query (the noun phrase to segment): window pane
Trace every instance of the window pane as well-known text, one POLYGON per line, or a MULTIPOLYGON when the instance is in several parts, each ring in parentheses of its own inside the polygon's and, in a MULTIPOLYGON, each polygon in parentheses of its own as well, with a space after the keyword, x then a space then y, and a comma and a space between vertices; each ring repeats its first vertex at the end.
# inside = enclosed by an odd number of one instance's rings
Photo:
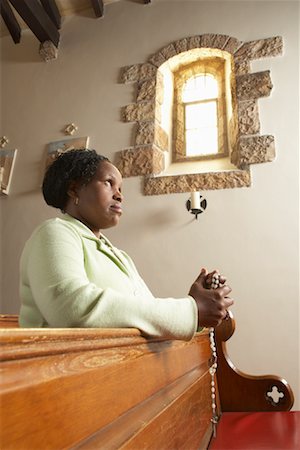
POLYGON ((189 78, 186 82, 183 88, 182 95, 182 102, 189 102, 202 100, 216 98, 218 97, 218 85, 217 81, 213 75, 207 74, 203 74, 193 77, 189 78))
POLYGON ((215 100, 211 102, 199 103, 194 104, 186 105, 185 110, 185 126, 187 130, 192 129, 196 129, 200 127, 205 127, 209 126, 212 127, 217 125, 217 105, 215 100))
POLYGON ((214 154, 218 153, 218 137, 217 127, 211 128, 204 128, 200 130, 186 130, 186 156, 192 156, 203 155, 214 154))

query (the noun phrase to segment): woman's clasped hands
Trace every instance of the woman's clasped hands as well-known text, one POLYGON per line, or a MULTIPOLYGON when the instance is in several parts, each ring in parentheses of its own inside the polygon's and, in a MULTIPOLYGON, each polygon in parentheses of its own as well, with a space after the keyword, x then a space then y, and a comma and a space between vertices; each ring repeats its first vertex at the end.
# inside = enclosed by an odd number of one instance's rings
POLYGON ((190 288, 189 295, 193 297, 196 302, 198 310, 198 327, 215 327, 220 324, 223 319, 225 319, 228 313, 227 310, 234 302, 229 296, 232 290, 226 283, 226 278, 221 276, 220 275, 219 287, 216 289, 211 289, 212 278, 214 274, 219 273, 215 271, 208 273, 206 269, 202 269, 199 275, 190 288))

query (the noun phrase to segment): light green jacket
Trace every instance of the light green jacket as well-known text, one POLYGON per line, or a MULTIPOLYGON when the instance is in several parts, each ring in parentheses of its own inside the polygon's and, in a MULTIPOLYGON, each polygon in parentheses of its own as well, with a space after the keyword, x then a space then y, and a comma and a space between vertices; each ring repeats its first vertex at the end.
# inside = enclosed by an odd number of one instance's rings
POLYGON ((168 298, 155 298, 139 275, 131 258, 124 252, 117 249, 103 236, 99 239, 84 224, 66 214, 62 219, 58 218, 48 220, 38 227, 25 245, 20 262, 20 292, 22 303, 20 313, 20 326, 25 327, 102 327, 106 328, 125 327, 134 327, 139 329, 146 335, 188 340, 192 338, 197 328, 197 308, 195 300, 189 296, 180 299, 168 298))

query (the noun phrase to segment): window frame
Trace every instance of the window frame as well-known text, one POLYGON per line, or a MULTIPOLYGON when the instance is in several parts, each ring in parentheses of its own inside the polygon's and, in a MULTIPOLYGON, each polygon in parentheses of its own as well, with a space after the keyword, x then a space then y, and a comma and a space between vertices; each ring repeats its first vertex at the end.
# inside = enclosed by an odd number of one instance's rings
POLYGON ((185 64, 173 73, 174 79, 173 106, 173 129, 172 162, 179 162, 207 160, 223 158, 229 156, 229 151, 227 127, 226 88, 226 76, 225 59, 221 57, 212 56, 201 58, 189 64, 185 64), (218 152, 211 154, 188 156, 186 154, 186 139, 185 116, 186 104, 182 100, 182 94, 185 83, 191 78, 202 74, 208 74, 213 76, 216 80, 218 84, 217 113, 218 141, 218 152))

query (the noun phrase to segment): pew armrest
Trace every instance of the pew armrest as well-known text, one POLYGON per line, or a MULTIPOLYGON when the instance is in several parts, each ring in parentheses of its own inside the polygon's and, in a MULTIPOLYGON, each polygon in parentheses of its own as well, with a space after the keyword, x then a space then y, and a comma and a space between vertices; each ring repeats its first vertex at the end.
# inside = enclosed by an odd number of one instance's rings
POLYGON ((220 402, 220 407, 222 412, 273 411, 289 411, 292 407, 294 402, 294 398, 292 390, 287 381, 279 376, 273 375, 269 375, 255 376, 243 373, 235 367, 228 354, 226 346, 226 341, 233 335, 235 328, 235 322, 231 313, 229 313, 229 318, 223 321, 220 326, 216 328, 216 341, 218 362, 217 379, 220 402))

